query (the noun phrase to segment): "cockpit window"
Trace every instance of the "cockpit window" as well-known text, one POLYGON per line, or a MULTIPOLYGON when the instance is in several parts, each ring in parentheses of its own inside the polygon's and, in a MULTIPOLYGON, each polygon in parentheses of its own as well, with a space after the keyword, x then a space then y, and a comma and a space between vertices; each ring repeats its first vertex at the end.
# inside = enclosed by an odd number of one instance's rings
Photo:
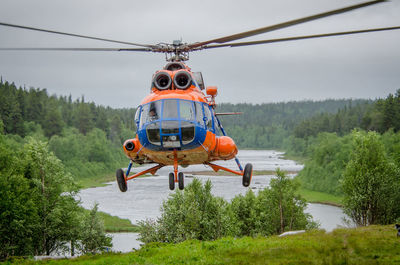
POLYGON ((135 119, 139 124, 139 129, 145 129, 147 138, 151 144, 170 148, 179 148, 183 145, 189 144, 195 140, 196 126, 200 126, 204 129, 213 131, 213 115, 209 105, 205 103, 180 99, 163 99, 145 104, 139 107, 135 119))
POLYGON ((171 99, 167 99, 169 100, 164 100, 163 115, 163 119, 176 118, 178 118, 178 105, 177 101, 179 100, 171 99))
POLYGON ((145 124, 150 122, 155 121, 160 119, 161 111, 161 101, 156 101, 142 106, 141 110, 140 121, 140 127, 145 124))
POLYGON ((195 119, 194 111, 193 107, 193 103, 190 101, 185 101, 181 100, 179 104, 180 112, 180 118, 184 120, 188 120, 190 121, 195 119))
POLYGON ((136 123, 140 122, 139 121, 141 109, 141 106, 139 106, 136 111, 135 116, 135 120, 134 118, 135 122, 136 123))
POLYGON ((204 109, 205 119, 207 129, 212 130, 213 126, 212 121, 213 123, 212 119, 212 115, 210 109, 208 105, 204 105, 204 109))
POLYGON ((196 120, 200 125, 204 126, 203 113, 203 108, 201 103, 197 102, 195 102, 194 107, 195 105, 196 120))

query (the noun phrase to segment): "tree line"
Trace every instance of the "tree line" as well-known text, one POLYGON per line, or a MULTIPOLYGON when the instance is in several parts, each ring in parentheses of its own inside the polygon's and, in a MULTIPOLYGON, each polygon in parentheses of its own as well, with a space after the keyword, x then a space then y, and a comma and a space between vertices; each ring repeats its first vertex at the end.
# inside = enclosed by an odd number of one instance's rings
POLYGON ((260 104, 250 104, 246 103, 238 104, 223 103, 217 105, 216 112, 241 112, 244 114, 232 116, 224 116, 220 117, 222 123, 229 136, 234 139, 239 148, 243 148, 247 149, 252 148, 261 149, 276 148, 281 149, 284 147, 286 140, 301 121, 323 113, 334 113, 340 109, 349 106, 364 104, 368 104, 370 100, 352 100, 346 99, 338 100, 329 99, 321 101, 314 101, 310 100, 295 102, 268 103, 260 104))
POLYGON ((290 154, 307 158, 304 169, 299 173, 297 177, 305 188, 312 190, 324 192, 345 197, 343 203, 345 211, 357 225, 382 224, 394 223, 400 216, 400 211, 392 204, 399 200, 400 188, 398 184, 400 180, 400 89, 395 95, 389 94, 385 99, 379 99, 372 103, 346 107, 332 114, 321 114, 303 121, 296 127, 286 143, 285 149, 290 154))
POLYGON ((15 256, 49 255, 59 252, 70 252, 73 256, 76 252, 85 253, 95 253, 111 245, 111 239, 105 235, 103 225, 97 214, 97 205, 88 213, 79 206, 79 202, 75 198, 78 188, 72 177, 65 169, 62 163, 54 154, 49 151, 46 143, 29 137, 24 146, 14 149, 13 142, 7 139, 0 131, 0 260, 15 256))
POLYGON ((101 175, 109 174, 122 165, 127 161, 121 150, 121 145, 125 139, 132 138, 135 130, 134 117, 135 109, 114 109, 96 105, 92 102, 86 102, 83 96, 73 101, 71 96, 49 96, 45 89, 36 89, 32 88, 26 89, 21 87, 17 88, 14 84, 0 81, 0 119, 2 123, 2 129, 8 138, 13 140, 15 146, 24 145, 24 138, 28 136, 48 142, 50 151, 54 152, 76 179, 83 178, 91 178, 101 175))
POLYGON ((368 131, 375 131, 380 133, 384 133, 390 129, 393 129, 395 133, 400 130, 400 88, 394 95, 390 94, 384 99, 379 99, 373 102, 369 101, 362 103, 364 104, 351 105, 341 108, 335 113, 322 113, 308 119, 305 119, 295 127, 293 133, 296 138, 305 138, 316 135, 321 132, 334 132, 341 136, 349 133, 355 128, 359 128, 368 131))

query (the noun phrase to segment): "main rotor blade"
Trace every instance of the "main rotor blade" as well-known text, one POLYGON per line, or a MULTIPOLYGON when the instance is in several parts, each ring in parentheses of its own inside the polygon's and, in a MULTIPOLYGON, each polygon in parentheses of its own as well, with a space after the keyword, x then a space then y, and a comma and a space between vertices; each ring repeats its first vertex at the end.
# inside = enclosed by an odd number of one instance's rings
POLYGON ((224 43, 240 39, 245 38, 272 31, 281 29, 303 23, 333 15, 339 14, 350 11, 356 9, 368 6, 379 3, 385 2, 388 0, 374 0, 376 1, 371 1, 358 4, 318 14, 310 16, 289 21, 257 29, 236 34, 219 38, 197 43, 189 44, 188 47, 190 48, 194 48, 202 46, 213 43, 224 43))
POLYGON ((152 52, 151 48, 0 48, 0 51, 135 51, 152 52))
POLYGON ((84 35, 80 35, 76 34, 63 32, 50 30, 37 28, 19 25, 17 25, 6 23, 0 22, 1 27, 2 26, 11 27, 36 31, 44 32, 49 33, 55 34, 64 35, 75 37, 90 39, 103 41, 116 43, 123 44, 138 46, 147 47, 151 48, 154 45, 140 44, 129 42, 114 40, 102 38, 88 36, 84 35))
POLYGON ((341 32, 330 33, 310 35, 290 37, 284 38, 273 39, 254 41, 246 42, 230 43, 224 44, 208 45, 202 48, 207 49, 226 47, 235 47, 255 45, 272 43, 298 40, 307 39, 327 37, 356 34, 363 33, 383 31, 400 29, 400 25, 395 27, 378 28, 372 29, 360 30, 341 32))

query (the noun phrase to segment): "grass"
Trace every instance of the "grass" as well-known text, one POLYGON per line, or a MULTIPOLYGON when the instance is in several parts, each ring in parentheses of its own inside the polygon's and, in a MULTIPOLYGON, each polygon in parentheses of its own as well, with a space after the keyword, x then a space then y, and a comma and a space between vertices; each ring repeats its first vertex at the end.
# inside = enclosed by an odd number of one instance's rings
POLYGON ((101 218, 103 219, 106 232, 112 233, 123 232, 139 232, 139 228, 137 225, 133 225, 130 220, 126 219, 124 219, 114 216, 109 215, 109 214, 102 212, 98 212, 101 218))
POLYGON ((336 206, 342 206, 342 203, 343 197, 334 195, 327 193, 309 190, 304 188, 300 188, 299 190, 299 194, 304 198, 305 198, 307 202, 314 203, 319 203, 331 205, 336 206))
MULTIPOLYGON (((103 220, 105 231, 109 233, 128 232, 139 232, 139 228, 137 225, 133 225, 129 219, 123 219, 116 216, 113 216, 107 213, 106 213, 99 211, 98 212, 99 217, 103 220)), ((88 212, 91 210, 83 209, 88 212)))
POLYGON ((64 260, 37 262, 27 260, 23 261, 19 260, 23 264, 151 264, 400 264, 400 240, 396 236, 396 231, 393 226, 388 226, 374 226, 351 229, 337 229, 330 233, 319 230, 310 231, 301 234, 284 237, 272 236, 267 238, 263 237, 252 238, 248 237, 240 238, 224 238, 214 241, 205 242, 194 240, 186 241, 179 244, 173 244, 157 243, 149 244, 137 251, 125 254, 112 253, 92 256, 85 256, 70 260, 64 260))
POLYGON ((109 174, 88 178, 81 178, 77 180, 77 183, 80 189, 82 189, 98 187, 106 186, 107 184, 105 183, 116 180, 115 179, 115 173, 109 174))
MULTIPOLYGON (((77 183, 80 189, 93 188, 98 187, 102 187, 107 185, 106 183, 113 181, 116 181, 115 171, 114 173, 107 174, 102 176, 87 178, 82 178, 77 181, 77 183)), ((146 174, 141 176, 137 178, 142 178, 154 176, 150 174, 146 174)), ((129 176, 133 175, 131 171, 131 173, 129 176)))

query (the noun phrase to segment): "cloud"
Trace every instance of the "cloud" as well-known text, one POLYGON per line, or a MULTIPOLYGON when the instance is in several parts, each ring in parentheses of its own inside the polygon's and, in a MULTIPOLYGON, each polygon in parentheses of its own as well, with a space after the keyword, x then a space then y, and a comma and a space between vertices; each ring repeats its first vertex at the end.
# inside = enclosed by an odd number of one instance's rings
MULTIPOLYGON (((195 52, 191 54, 188 64, 195 71, 202 71, 206 85, 216 85, 221 89, 217 100, 225 102, 252 102, 256 103, 305 99, 344 98, 367 98, 384 97, 400 88, 400 31, 395 31, 263 45, 238 48, 227 48, 195 52)), ((328 0, 234 1, 191 1, 169 3, 159 0, 149 2, 141 1, 105 1, 3 0, 0 7, 0 21, 4 22, 140 43, 170 42, 181 38, 186 42, 201 41, 269 25, 361 2, 344 0, 328 0)), ((164 56, 160 54, 92 52, 10 52, 0 51, 0 74, 5 79, 22 85, 46 88, 51 94, 81 96, 100 104, 115 107, 135 107, 148 92, 152 74, 165 64, 164 56)), ((252 40, 298 35, 400 25, 400 1, 391 1, 344 14, 334 16, 250 38, 252 40)), ((119 45, 17 29, 0 27, 1 47, 119 47, 119 45)))

